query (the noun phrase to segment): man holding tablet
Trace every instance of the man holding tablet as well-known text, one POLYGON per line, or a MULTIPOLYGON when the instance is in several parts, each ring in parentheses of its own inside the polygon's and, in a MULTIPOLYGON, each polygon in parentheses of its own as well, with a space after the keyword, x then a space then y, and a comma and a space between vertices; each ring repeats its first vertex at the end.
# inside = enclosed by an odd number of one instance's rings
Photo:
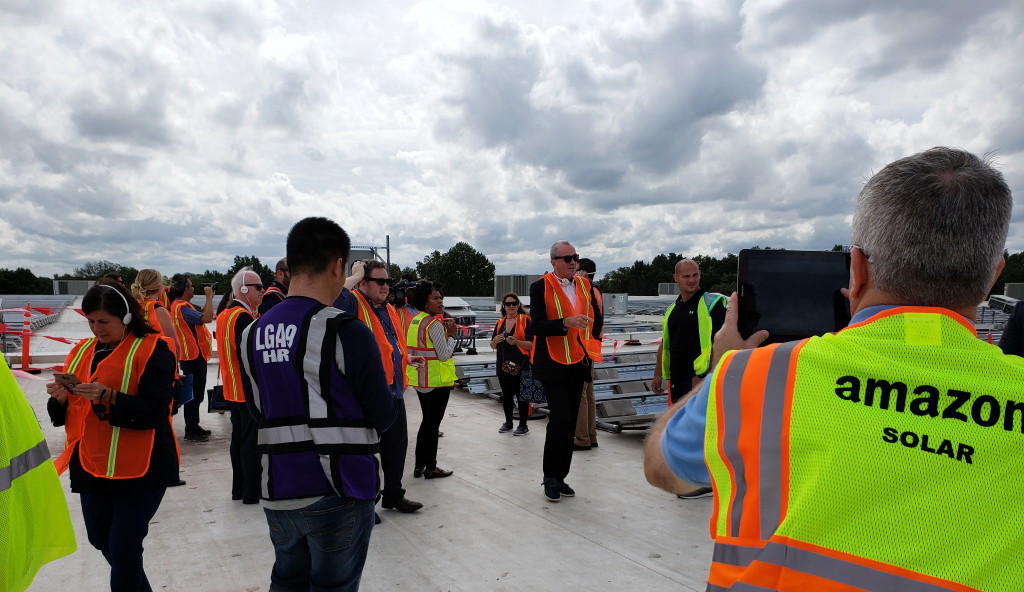
POLYGON ((1024 563, 1012 560, 1024 546, 1024 506, 1007 501, 1024 498, 1024 480, 1014 478, 1024 455, 1024 361, 978 339, 972 320, 1004 266, 1003 254, 1011 216, 1012 195, 1001 174, 983 159, 958 149, 936 148, 888 164, 867 182, 854 209, 848 296, 853 317, 848 327, 836 333, 753 349, 769 336, 760 330, 744 341, 737 329, 737 312, 732 303, 713 347, 712 374, 693 397, 670 408, 652 429, 645 446, 645 473, 650 483, 673 492, 689 483, 715 486, 715 501, 710 526, 715 545, 708 590, 1019 590, 1024 578, 1024 563))

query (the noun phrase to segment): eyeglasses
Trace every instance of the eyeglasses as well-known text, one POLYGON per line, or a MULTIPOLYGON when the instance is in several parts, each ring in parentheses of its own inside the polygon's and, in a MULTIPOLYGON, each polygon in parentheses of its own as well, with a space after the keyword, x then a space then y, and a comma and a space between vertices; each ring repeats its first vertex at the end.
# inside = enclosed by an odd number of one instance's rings
POLYGON ((265 290, 265 287, 261 284, 244 284, 245 286, 253 288, 261 292, 265 290))
POLYGON ((556 260, 560 259, 566 263, 569 263, 574 261, 578 262, 579 258, 578 254, 574 254, 570 255, 558 256, 552 258, 552 260, 556 260))
POLYGON ((393 281, 391 278, 365 278, 367 282, 376 282, 379 286, 392 285, 393 281))
POLYGON ((514 301, 507 301, 502 304, 506 307, 511 307, 518 306, 519 303, 514 301))

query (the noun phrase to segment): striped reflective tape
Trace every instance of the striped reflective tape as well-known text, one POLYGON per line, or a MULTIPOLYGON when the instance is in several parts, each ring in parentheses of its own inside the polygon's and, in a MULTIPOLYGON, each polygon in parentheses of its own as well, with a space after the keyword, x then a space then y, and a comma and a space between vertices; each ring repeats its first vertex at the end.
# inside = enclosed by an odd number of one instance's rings
POLYGON ((10 489, 15 480, 41 465, 51 458, 45 439, 41 441, 31 448, 13 457, 9 465, 5 467, 0 468, 0 492, 10 489))

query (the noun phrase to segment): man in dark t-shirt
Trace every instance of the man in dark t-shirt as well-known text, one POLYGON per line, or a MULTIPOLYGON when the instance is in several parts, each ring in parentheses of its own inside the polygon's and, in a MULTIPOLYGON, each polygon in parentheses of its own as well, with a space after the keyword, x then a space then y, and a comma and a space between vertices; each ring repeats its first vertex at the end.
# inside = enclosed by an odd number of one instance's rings
POLYGON ((674 403, 691 390, 707 370, 713 336, 723 324, 726 310, 726 298, 720 294, 710 293, 700 288, 700 269, 696 262, 686 259, 677 262, 673 276, 681 294, 666 312, 663 320, 662 342, 659 346, 651 389, 658 394, 666 393, 664 381, 669 380, 668 391, 670 401, 674 403))

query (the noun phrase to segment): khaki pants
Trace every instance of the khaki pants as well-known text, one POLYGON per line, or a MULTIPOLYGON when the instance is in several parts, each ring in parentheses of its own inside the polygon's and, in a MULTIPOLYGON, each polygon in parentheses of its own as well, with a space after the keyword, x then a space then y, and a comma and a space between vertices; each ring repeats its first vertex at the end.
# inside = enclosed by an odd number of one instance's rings
POLYGON ((597 444, 596 431, 596 403, 594 395, 594 385, 593 383, 594 371, 593 365, 591 368, 591 381, 584 384, 581 396, 579 412, 576 425, 574 440, 574 444, 580 446, 591 446, 597 444))

